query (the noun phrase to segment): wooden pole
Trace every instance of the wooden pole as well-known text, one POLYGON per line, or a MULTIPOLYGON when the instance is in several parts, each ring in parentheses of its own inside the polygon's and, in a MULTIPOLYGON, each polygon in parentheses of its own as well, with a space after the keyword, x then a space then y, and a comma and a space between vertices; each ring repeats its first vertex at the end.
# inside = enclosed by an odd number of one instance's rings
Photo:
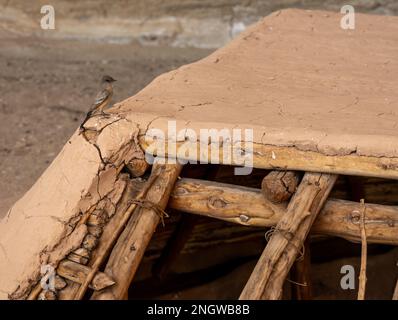
MULTIPOLYGON (((87 276, 85 280, 79 288, 76 293, 74 297, 75 300, 81 300, 85 293, 90 282, 91 282, 103 261, 106 255, 112 247, 121 232, 126 224, 129 220, 134 211, 138 207, 138 203, 132 203, 124 214, 112 233, 108 239, 102 239, 103 246, 97 250, 97 256, 93 261, 92 268, 90 272, 87 276)), ((144 188, 137 197, 137 200, 141 200, 144 199, 147 193, 152 187, 154 183, 158 178, 160 174, 161 167, 157 165, 154 165, 151 175, 144 188)))
MULTIPOLYGON (((176 184, 175 189, 169 201, 169 207, 184 212, 201 215, 249 226, 268 227, 275 226, 285 213, 287 203, 274 204, 264 198, 262 192, 258 189, 194 179, 181 178, 176 184)), ((361 242, 361 233, 359 228, 361 207, 359 203, 344 200, 328 199, 322 209, 311 230, 312 233, 339 237, 355 242, 361 242)), ((398 245, 398 207, 366 203, 366 234, 368 243, 380 243, 394 245, 398 245)))
POLYGON ((296 193, 289 204, 287 212, 278 223, 272 236, 261 256, 242 293, 239 299, 280 299, 282 294, 282 287, 288 273, 303 246, 305 240, 313 223, 330 192, 337 178, 336 175, 313 173, 306 173, 296 193))
POLYGON ((114 286, 105 289, 94 293, 91 298, 92 300, 113 299, 125 299, 127 296, 128 289, 151 238, 161 219, 159 210, 163 210, 166 206, 171 192, 182 168, 181 164, 167 164, 163 165, 155 165, 153 171, 158 172, 155 180, 146 195, 145 200, 142 204, 142 207, 137 208, 128 223, 113 249, 109 259, 105 268, 105 273, 111 276, 116 282, 114 286))
MULTIPOLYGON (((258 169, 270 169, 281 168, 285 170, 292 170, 320 172, 358 176, 371 177, 375 177, 391 179, 398 179, 398 158, 381 157, 371 156, 360 156, 356 153, 348 155, 344 154, 331 156, 314 151, 302 150, 298 148, 289 146, 279 146, 257 143, 253 143, 253 166, 258 169)), ((176 149, 168 148, 168 143, 166 139, 164 150, 168 152, 159 155, 166 157, 180 157, 181 153, 180 148, 183 147, 185 152, 187 146, 185 141, 176 143, 176 149)), ((208 150, 209 157, 208 162, 212 162, 212 155, 216 154, 221 164, 228 165, 242 165, 239 163, 230 162, 223 163, 223 147, 220 143, 220 152, 215 152, 212 145, 208 145, 208 150)), ((150 137, 142 136, 139 141, 144 151, 153 146, 153 141, 150 137)), ((190 150, 189 154, 200 154, 202 147, 198 144, 190 150)))
MULTIPOLYGON (((85 266, 75 262, 64 260, 59 265, 57 269, 57 274, 64 278, 80 284, 84 282, 86 277, 91 271, 90 267, 85 266)), ((95 290, 100 290, 112 285, 115 283, 109 276, 101 272, 97 272, 89 286, 91 288, 95 290)))
MULTIPOLYGON (((273 203, 282 203, 289 200, 296 191, 300 177, 298 172, 292 171, 271 171, 263 180, 261 186, 262 191, 265 198, 273 203)), ((295 300, 311 300, 310 273, 310 263, 309 246, 306 240, 304 257, 300 260, 295 262, 290 273, 291 277, 292 295, 295 300)))
MULTIPOLYGON (((111 242, 117 234, 118 226, 122 225, 122 221, 125 217, 126 213, 131 206, 130 201, 142 194, 142 190, 144 189, 145 183, 137 179, 129 180, 121 198, 117 205, 115 213, 110 220, 103 226, 104 221, 103 221, 101 216, 96 216, 96 219, 88 218, 88 230, 94 230, 95 233, 98 228, 101 234, 98 245, 95 250, 91 253, 91 257, 88 265, 91 269, 94 264, 102 264, 109 254, 114 242, 111 242)), ((75 298, 80 287, 80 283, 73 282, 69 281, 67 286, 62 290, 60 291, 58 296, 60 300, 70 300, 75 298)))
POLYGON ((360 213, 360 219, 361 241, 361 263, 359 279, 358 300, 364 300, 365 298, 366 286, 367 279, 366 275, 367 261, 367 243, 365 225, 365 217, 366 209, 364 199, 361 199, 361 203, 362 209, 360 213))
POLYGON ((291 278, 292 294, 293 299, 298 300, 312 300, 312 293, 311 270, 311 259, 309 239, 307 238, 304 244, 304 251, 301 259, 296 260, 293 265, 290 274, 291 278))
POLYGON ((392 300, 398 300, 398 280, 397 280, 395 288, 393 295, 392 300))

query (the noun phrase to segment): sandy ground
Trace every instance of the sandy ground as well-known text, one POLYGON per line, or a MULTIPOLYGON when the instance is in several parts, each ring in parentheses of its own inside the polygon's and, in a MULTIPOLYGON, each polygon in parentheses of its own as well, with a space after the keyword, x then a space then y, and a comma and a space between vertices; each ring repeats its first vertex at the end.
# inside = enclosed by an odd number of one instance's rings
POLYGON ((94 42, 46 40, 32 37, 18 38, 0 34, 0 157, 1 161, 0 178, 0 218, 4 215, 10 206, 26 192, 51 162, 77 127, 93 100, 99 88, 99 79, 104 74, 109 74, 118 80, 115 87, 114 102, 120 101, 134 94, 145 86, 156 76, 179 66, 199 59, 209 54, 210 50, 149 47, 94 42))

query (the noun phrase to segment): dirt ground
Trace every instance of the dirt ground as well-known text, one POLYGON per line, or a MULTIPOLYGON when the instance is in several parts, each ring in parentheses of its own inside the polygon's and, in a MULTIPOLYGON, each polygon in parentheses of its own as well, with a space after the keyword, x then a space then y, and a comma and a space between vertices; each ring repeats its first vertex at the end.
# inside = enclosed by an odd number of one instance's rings
POLYGON ((114 102, 120 101, 134 94, 145 86, 158 75, 179 66, 199 59, 209 54, 210 50, 173 48, 145 47, 134 45, 108 44, 90 41, 61 41, 30 37, 15 38, 0 33, 0 157, 2 165, 0 172, 0 218, 4 215, 12 204, 26 192, 51 162, 77 127, 91 104, 99 88, 99 80, 103 74, 111 74, 116 80, 114 102))

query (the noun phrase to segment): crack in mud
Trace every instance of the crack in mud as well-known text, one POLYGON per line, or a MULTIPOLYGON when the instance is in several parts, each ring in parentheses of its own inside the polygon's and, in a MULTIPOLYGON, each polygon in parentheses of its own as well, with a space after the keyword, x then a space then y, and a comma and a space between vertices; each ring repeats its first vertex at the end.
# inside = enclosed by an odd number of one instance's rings
POLYGON ((164 116, 156 116, 156 117, 149 121, 146 126, 145 131, 144 133, 139 135, 139 137, 145 136, 149 130, 149 128, 152 124, 152 123, 161 118, 167 118, 164 116))
POLYGON ((89 141, 88 141, 90 144, 94 146, 94 147, 97 151, 100 159, 103 166, 103 169, 100 169, 97 174, 99 174, 100 171, 104 170, 104 168, 105 168, 107 164, 102 155, 101 149, 100 148, 95 142, 93 143, 89 141))
POLYGON ((32 216, 23 214, 25 219, 27 220, 31 219, 42 218, 49 218, 54 220, 58 222, 63 225, 67 225, 68 223, 68 222, 63 220, 58 217, 51 215, 38 215, 32 216))
POLYGON ((96 131, 97 135, 97 136, 101 134, 103 130, 109 126, 111 126, 111 125, 120 121, 123 120, 130 121, 126 119, 126 118, 119 115, 118 114, 118 118, 115 120, 110 122, 105 125, 100 129, 96 131))

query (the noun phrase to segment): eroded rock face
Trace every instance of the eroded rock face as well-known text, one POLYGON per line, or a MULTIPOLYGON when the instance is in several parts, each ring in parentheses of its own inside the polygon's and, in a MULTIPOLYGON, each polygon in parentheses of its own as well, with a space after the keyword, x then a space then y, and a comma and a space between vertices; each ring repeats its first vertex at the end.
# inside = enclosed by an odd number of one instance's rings
MULTIPOLYGON (((57 38, 93 38, 116 42, 125 42, 136 41, 144 45, 168 45, 181 47, 216 48, 224 45, 251 24, 274 11, 289 7, 308 9, 324 9, 339 12, 344 3, 338 0, 325 1, 317 0, 309 2, 302 0, 286 0, 234 1, 227 0, 209 1, 187 0, 182 2, 178 0, 163 1, 159 0, 140 0, 132 1, 126 6, 123 0, 113 1, 111 6, 106 0, 94 1, 87 0, 72 4, 66 0, 56 0, 51 3, 56 11, 56 32, 48 32, 40 30, 39 23, 41 17, 39 5, 35 1, 28 2, 21 0, 10 2, 2 0, 6 7, 0 14, 4 18, 4 23, 19 31, 57 38)), ((398 7, 395 0, 378 1, 374 0, 359 0, 350 2, 358 12, 392 15, 398 14, 398 7)))

